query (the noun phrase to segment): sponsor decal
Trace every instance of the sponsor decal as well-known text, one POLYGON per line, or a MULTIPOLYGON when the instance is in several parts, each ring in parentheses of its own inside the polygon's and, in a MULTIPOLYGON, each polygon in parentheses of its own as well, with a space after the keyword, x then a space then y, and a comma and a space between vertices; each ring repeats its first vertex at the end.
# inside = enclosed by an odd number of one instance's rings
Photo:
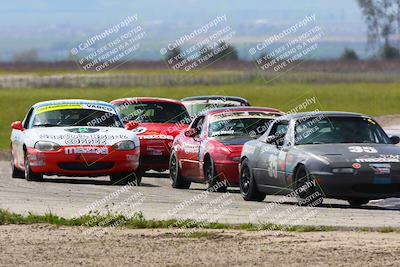
POLYGON ((114 114, 116 114, 115 110, 111 107, 105 105, 97 104, 82 104, 82 108, 87 109, 97 110, 106 112, 114 114))
POLYGON ((382 163, 381 164, 377 163, 373 164, 369 164, 369 166, 373 169, 375 174, 390 174, 391 166, 390 164, 386 164, 382 163))
POLYGON ((75 133, 94 133, 99 131, 99 129, 93 128, 89 128, 82 127, 78 128, 66 129, 64 130, 70 132, 75 133))
POLYGON ((82 105, 78 104, 60 104, 56 105, 53 105, 43 106, 36 109, 36 114, 58 110, 73 109, 82 109, 82 105))
POLYGON ((108 147, 66 147, 65 150, 65 154, 102 154, 104 155, 109 153, 108 147))
POLYGON ((49 105, 40 107, 36 109, 36 114, 58 110, 73 109, 88 109, 102 111, 114 114, 116 114, 116 111, 111 107, 99 104, 57 104, 53 105, 49 105))
POLYGON ((359 163, 353 163, 352 166, 354 169, 360 169, 361 168, 361 164, 359 163))
POLYGON ((277 155, 273 154, 272 153, 269 157, 267 162, 268 164, 267 168, 268 174, 271 178, 278 178, 278 159, 277 155))
POLYGON ((174 140, 174 137, 169 135, 164 135, 161 134, 157 135, 138 135, 138 138, 142 140, 142 139, 145 140, 157 139, 168 140, 174 140))
POLYGON ((147 128, 145 127, 138 127, 134 129, 131 131, 137 134, 141 134, 147 131, 147 128))
POLYGON ((369 158, 361 158, 355 159, 356 162, 365 163, 383 162, 387 162, 392 163, 400 162, 400 160, 395 158, 379 157, 373 157, 369 158))

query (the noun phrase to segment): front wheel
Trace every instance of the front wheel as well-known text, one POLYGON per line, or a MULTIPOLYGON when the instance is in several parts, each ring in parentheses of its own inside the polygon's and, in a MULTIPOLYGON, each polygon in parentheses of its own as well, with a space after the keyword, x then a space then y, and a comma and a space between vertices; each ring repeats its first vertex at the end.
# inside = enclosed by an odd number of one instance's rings
POLYGON ((32 172, 30 165, 29 159, 27 154, 25 155, 24 164, 25 162, 24 166, 25 170, 24 171, 24 176, 27 181, 42 181, 43 179, 43 174, 37 173, 32 172))
POLYGON ((214 164, 212 159, 208 158, 205 163, 204 170, 204 175, 207 182, 208 190, 214 192, 226 192, 227 190, 227 185, 226 181, 220 181, 216 172, 215 168, 215 164, 214 164))
POLYGON ((242 161, 240 169, 240 178, 239 176, 240 182, 239 180, 240 188, 240 192, 244 200, 249 201, 259 201, 259 202, 264 200, 266 196, 266 194, 261 192, 258 190, 256 182, 253 177, 250 165, 249 166, 249 161, 250 160, 246 159, 242 161))
POLYGON ((177 157, 175 153, 172 153, 170 158, 169 167, 169 173, 171 186, 174 188, 183 189, 189 189, 192 181, 188 181, 183 178, 180 173, 179 163, 177 157))
POLYGON ((24 178, 24 172, 16 168, 14 158, 12 151, 11 149, 11 171, 12 175, 11 173, 12 178, 24 178))
POLYGON ((312 176, 304 165, 298 167, 295 176, 295 190, 298 203, 299 206, 310 206, 315 207, 321 205, 323 201, 323 197, 321 193, 317 188, 316 183, 312 176))

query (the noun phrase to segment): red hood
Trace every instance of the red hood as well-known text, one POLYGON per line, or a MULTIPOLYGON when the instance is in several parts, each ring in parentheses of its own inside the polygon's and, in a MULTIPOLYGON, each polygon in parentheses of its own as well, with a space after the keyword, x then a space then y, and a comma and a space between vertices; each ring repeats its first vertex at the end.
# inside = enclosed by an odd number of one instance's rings
POLYGON ((189 126, 185 124, 167 123, 139 123, 138 127, 132 130, 133 131, 137 133, 137 135, 170 135, 174 137, 181 133, 183 131, 189 126))

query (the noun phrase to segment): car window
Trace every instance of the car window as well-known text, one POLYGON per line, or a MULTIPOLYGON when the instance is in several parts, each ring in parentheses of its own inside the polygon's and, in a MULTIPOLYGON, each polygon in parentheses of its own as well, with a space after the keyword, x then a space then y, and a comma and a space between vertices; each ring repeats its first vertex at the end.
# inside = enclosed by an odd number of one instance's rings
POLYGON ((33 118, 32 127, 46 127, 69 126, 94 126, 117 127, 124 127, 120 119, 116 113, 112 113, 100 110, 86 109, 82 108, 58 109, 52 110, 50 106, 45 106, 50 108, 47 110, 40 111, 36 110, 35 115, 33 118))
POLYGON ((369 118, 359 117, 349 117, 331 116, 329 117, 317 117, 297 122, 295 128, 296 140, 296 144, 313 144, 336 143, 380 143, 387 144, 391 143, 389 139, 380 126, 373 120, 369 118))
POLYGON ((31 108, 27 114, 23 122, 23 127, 26 129, 30 128, 29 127, 29 125, 31 118, 34 108, 31 108))
POLYGON ((278 121, 273 127, 270 132, 269 136, 275 136, 275 144, 278 146, 283 146, 283 145, 287 139, 287 134, 289 127, 289 122, 287 121, 278 121))
POLYGON ((190 120, 189 114, 184 106, 178 104, 166 102, 147 102, 131 102, 123 103, 116 106, 119 112, 121 117, 124 122, 131 121, 154 123, 183 123, 188 124, 190 120))
POLYGON ((196 131, 199 135, 202 132, 204 123, 205 116, 200 116, 196 118, 191 125, 190 129, 191 128, 196 129, 196 131))

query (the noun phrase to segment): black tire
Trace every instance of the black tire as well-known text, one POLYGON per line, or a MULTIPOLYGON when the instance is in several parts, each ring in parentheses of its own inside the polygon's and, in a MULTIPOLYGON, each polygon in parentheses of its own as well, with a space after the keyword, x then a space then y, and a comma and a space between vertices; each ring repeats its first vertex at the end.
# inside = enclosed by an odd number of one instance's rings
POLYGON ((32 172, 28 158, 28 156, 29 155, 25 154, 24 161, 24 168, 25 168, 24 172, 24 176, 27 181, 42 181, 43 179, 43 174, 37 173, 32 172))
POLYGON ((355 207, 359 207, 368 203, 369 201, 369 199, 355 198, 353 199, 349 199, 348 201, 350 205, 350 206, 355 207))
POLYGON ((172 153, 170 158, 169 165, 169 173, 171 186, 174 188, 181 189, 189 189, 191 184, 191 181, 186 180, 185 178, 181 176, 180 171, 179 165, 177 157, 175 153, 172 153))
POLYGON ((244 159, 241 164, 240 169, 239 183, 240 187, 240 192, 244 200, 249 201, 256 201, 260 202, 264 200, 266 196, 266 194, 261 192, 258 190, 256 182, 253 177, 250 165, 248 159, 244 159))
POLYGON ((299 206, 310 206, 315 207, 321 205, 323 201, 323 197, 321 192, 317 188, 317 187, 313 185, 313 177, 309 172, 304 165, 300 165, 297 169, 295 173, 295 190, 298 190, 296 195, 299 206))
POLYGON ((221 185, 222 181, 220 181, 217 174, 215 169, 215 165, 213 161, 209 156, 205 161, 204 166, 204 175, 207 185, 208 189, 207 190, 214 192, 227 192, 227 183, 225 180, 225 184, 221 185))
POLYGON ((110 180, 113 185, 124 185, 131 184, 136 186, 140 186, 141 178, 138 178, 135 173, 116 173, 110 175, 110 180))
POLYGON ((12 178, 22 178, 26 177, 24 175, 24 171, 17 169, 14 163, 14 157, 11 149, 11 167, 12 175, 11 173, 12 178))

